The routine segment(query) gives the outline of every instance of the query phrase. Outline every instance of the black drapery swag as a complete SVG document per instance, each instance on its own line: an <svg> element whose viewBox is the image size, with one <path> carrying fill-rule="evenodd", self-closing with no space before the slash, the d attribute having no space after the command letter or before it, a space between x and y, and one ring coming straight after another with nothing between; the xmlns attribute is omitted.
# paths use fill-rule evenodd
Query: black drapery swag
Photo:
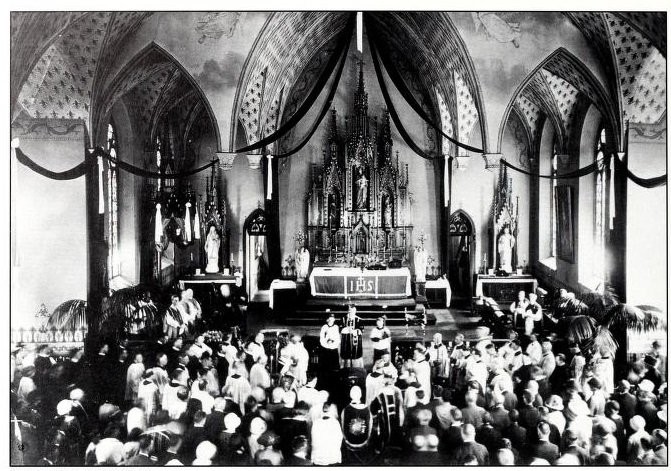
<svg viewBox="0 0 671 471"><path fill-rule="evenodd" d="M433 121L417 101L405 82L400 75L397 69L392 63L383 46L377 43L377 38L381 37L378 33L373 21L367 17L366 25L370 32L368 35L368 40L371 48L371 52L375 51L379 56L388 75L399 92L410 106L423 120L437 131L441 135L449 141L459 147L474 153L484 153L484 150L463 143L445 133L442 129L442 125ZM381 81L380 75L377 79Z"/></svg>
<svg viewBox="0 0 671 471"><path fill-rule="evenodd" d="M346 26L338 39L336 50L329 60L312 89L301 105L286 123L273 133L258 141L235 151L237 153L242 153L263 148L279 139L286 134L308 113L323 90L338 64L338 59L348 50L350 41L353 33L356 22L356 17L355 13L351 13Z"/></svg>
<svg viewBox="0 0 671 471"><path fill-rule="evenodd" d="M302 140L292 150L276 154L275 158L286 158L299 152L311 139L331 106L347 59L347 54L356 22L354 13L351 13L347 23L338 40L336 49L310 92L298 109L281 127L271 134L256 142L235 151L235 153L242 153L265 148L285 135L299 123L313 106L331 77L335 75L324 103L317 117ZM391 118L402 138L412 151L424 159L435 160L442 156L427 153L416 144L403 124L389 94L380 63L384 65L386 71L398 91L408 104L422 119L442 136L460 148L477 153L485 153L481 149L462 143L443 132L442 127L435 123L422 108L394 66L383 47L378 47L376 25L366 14L366 25L370 32L368 39L378 82ZM45 177L54 180L69 180L78 178L87 173L89 167L96 164L97 157L103 157L121 169L138 176L156 179L179 179L188 177L208 169L219 162L216 159L196 169L168 174L146 170L112 157L101 148L97 148L91 153L85 153L85 158L83 162L68 170L56 172L47 169L29 158L20 148L15 148L18 162ZM511 169L533 177L553 179L568 179L586 176L608 165L612 155L604 158L584 167L568 173L556 175L543 175L525 170L501 158L501 164ZM616 167L626 172L628 178L638 185L645 188L655 188L666 184L667 175L646 179L636 176L627 168L623 168L619 159L614 158Z"/></svg>
<svg viewBox="0 0 671 471"><path fill-rule="evenodd" d="M434 160L440 157L440 156L429 154L419 147L412 139L402 123L387 89L386 85L379 61L375 44L371 39L371 33L368 36L374 66L377 78L383 97L391 118L403 140L411 149L414 152L421 157L427 160Z"/></svg>
<svg viewBox="0 0 671 471"><path fill-rule="evenodd" d="M579 178L590 174L600 170L608 166L611 156L607 155L586 166L573 171L561 174L549 175L545 175L525 170L510 163L504 159L500 160L501 165L505 165L506 167L516 171L533 177L551 179L568 179Z"/></svg>

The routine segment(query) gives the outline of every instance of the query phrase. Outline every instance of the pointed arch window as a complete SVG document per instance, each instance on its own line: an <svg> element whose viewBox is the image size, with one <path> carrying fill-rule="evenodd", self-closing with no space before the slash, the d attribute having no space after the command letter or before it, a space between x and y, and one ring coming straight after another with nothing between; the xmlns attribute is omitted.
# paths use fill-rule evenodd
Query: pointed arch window
<svg viewBox="0 0 671 471"><path fill-rule="evenodd" d="M107 219L107 225L108 229L107 238L109 252L108 257L108 269L109 279L111 280L120 275L119 234L118 197L118 169L115 163L109 160L107 171L107 206L108 210ZM107 151L113 159L118 159L118 144L117 135L113 124L109 122L107 137Z"/></svg>
<svg viewBox="0 0 671 471"><path fill-rule="evenodd" d="M550 202L551 200L551 257L556 257L557 253L557 204L556 197L557 179L553 178L550 185L551 193ZM551 176L556 177L558 170L558 147L556 141L553 147L553 154L551 162Z"/></svg>
<svg viewBox="0 0 671 471"><path fill-rule="evenodd" d="M608 178L608 168L602 165L595 174L594 240L594 248L592 270L592 277L599 282L600 289L603 289L603 283L605 279L605 246L606 242L607 226ZM606 129L602 127L599 133L595 148L595 160L598 161L604 158L606 151Z"/></svg>

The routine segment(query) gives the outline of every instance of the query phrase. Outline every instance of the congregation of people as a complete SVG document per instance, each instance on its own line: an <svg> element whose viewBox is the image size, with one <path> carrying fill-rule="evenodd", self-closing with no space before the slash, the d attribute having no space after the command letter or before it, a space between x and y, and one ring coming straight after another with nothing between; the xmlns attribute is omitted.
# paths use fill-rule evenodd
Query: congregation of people
<svg viewBox="0 0 671 471"><path fill-rule="evenodd" d="M467 338L461 333L435 334L430 342L418 342L403 352L392 349L395 339L382 316L366 335L353 307L339 323L331 313L321 330L319 350L310 352L296 332L271 344L261 331L243 340L232 327L216 339L199 330L197 302L191 300L193 318L184 318L176 296L165 318L164 335L157 340L130 345L103 340L92 350L75 349L63 358L56 358L48 344L34 349L19 345L12 349L12 427L13 453L19 451L22 465L359 465L363 464L462 465L659 465L667 463L666 375L659 366L665 354L656 342L642 360L615 367L610 350L583 351L580 344L565 344L535 327L539 314L525 310L536 301L523 299L509 310L513 321L506 340L493 340L489 327L477 327L475 337ZM363 361L363 341L373 344L373 358Z"/></svg>

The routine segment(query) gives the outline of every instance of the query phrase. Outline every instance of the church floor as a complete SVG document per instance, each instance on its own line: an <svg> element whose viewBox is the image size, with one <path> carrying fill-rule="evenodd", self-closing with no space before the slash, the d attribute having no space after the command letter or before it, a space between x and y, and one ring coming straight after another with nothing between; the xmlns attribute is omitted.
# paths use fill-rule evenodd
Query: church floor
<svg viewBox="0 0 671 471"><path fill-rule="evenodd" d="M457 301L452 303L451 308L433 308L427 309L427 313L432 313L436 318L436 325L427 325L424 331L418 326L412 326L408 329L404 326L389 326L393 339L408 337L423 337L425 341L430 341L436 332L442 333L444 342L454 341L454 336L459 332L463 333L467 339L474 336L475 330L478 325L479 317L470 315L470 309L462 303ZM285 324L274 316L267 303L260 303L250 303L247 312L247 334L253 334L262 329L285 329L292 333L297 333L303 336L318 336L322 325L289 325ZM367 339L371 327L366 327L364 331L363 354L365 367L369 367L372 362L372 343Z"/></svg>

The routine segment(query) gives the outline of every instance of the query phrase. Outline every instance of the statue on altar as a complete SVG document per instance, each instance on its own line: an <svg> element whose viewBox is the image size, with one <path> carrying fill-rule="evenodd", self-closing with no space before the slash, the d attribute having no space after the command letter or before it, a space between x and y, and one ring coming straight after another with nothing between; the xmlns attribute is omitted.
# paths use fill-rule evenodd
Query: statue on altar
<svg viewBox="0 0 671 471"><path fill-rule="evenodd" d="M367 209L368 205L368 180L366 177L365 172L363 168L359 167L358 171L359 175L356 181L357 194L356 201L356 209Z"/></svg>
<svg viewBox="0 0 671 471"><path fill-rule="evenodd" d="M393 227L393 206L392 197L388 193L384 193L382 197L382 223L383 227L388 228Z"/></svg>
<svg viewBox="0 0 671 471"><path fill-rule="evenodd" d="M328 218L329 226L331 230L335 230L339 229L340 225L340 208L339 199L337 195L332 194L328 196Z"/></svg>
<svg viewBox="0 0 671 471"><path fill-rule="evenodd" d="M428 259L427 254L424 248L420 246L415 248L414 255L415 282L426 282L426 275Z"/></svg>
<svg viewBox="0 0 671 471"><path fill-rule="evenodd" d="M506 225L498 239L497 249L499 257L499 268L508 273L513 273L512 260L513 249L515 245L515 239L510 232L510 227Z"/></svg>
<svg viewBox="0 0 671 471"><path fill-rule="evenodd" d="M219 273L219 252L221 241L219 236L214 226L210 226L210 227L204 247L207 255L207 265L205 269L207 273Z"/></svg>
<svg viewBox="0 0 671 471"><path fill-rule="evenodd" d="M308 277L310 260L310 253L308 249L304 247L302 247L296 251L295 260L297 280L301 281L306 279Z"/></svg>

